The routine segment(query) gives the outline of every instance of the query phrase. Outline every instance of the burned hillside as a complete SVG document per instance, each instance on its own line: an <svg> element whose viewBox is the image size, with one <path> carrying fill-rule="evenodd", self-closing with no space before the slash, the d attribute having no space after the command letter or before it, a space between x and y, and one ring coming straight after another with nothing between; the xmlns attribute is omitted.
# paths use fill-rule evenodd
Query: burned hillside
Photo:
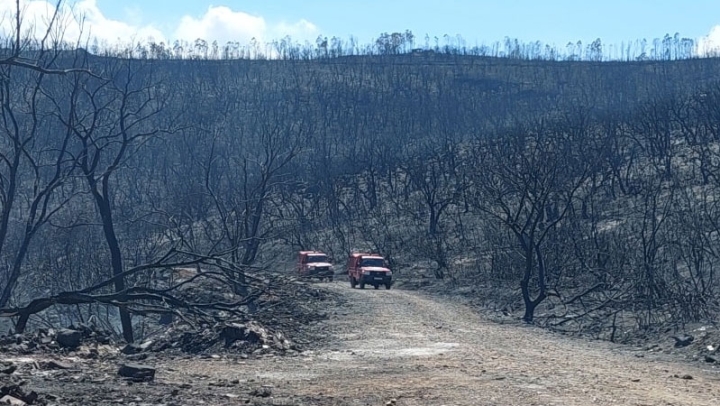
<svg viewBox="0 0 720 406"><path fill-rule="evenodd" d="M714 58L602 62L477 55L447 50L264 60L103 56L79 50L28 53L11 47L0 63L2 98L0 257L7 266L0 276L2 315L30 325L63 325L92 318L130 342L143 336L142 321L169 313L219 317L204 310L251 312L257 298L271 289L277 275L292 274L288 264L298 249L321 249L340 259L356 248L382 253L403 282L424 277L452 284L475 286L478 296L528 321L614 340L662 325L681 331L687 323L716 318L718 307L718 166L720 162L720 61ZM177 296L183 285L167 285L162 272L198 266L203 276L228 288L229 301Z"/></svg>

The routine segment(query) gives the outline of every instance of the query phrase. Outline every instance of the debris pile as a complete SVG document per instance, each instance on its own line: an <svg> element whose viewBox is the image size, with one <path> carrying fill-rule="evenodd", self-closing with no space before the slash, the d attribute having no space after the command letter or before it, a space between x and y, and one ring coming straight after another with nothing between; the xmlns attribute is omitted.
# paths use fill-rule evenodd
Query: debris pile
<svg viewBox="0 0 720 406"><path fill-rule="evenodd" d="M321 345L327 335L319 322L327 318L339 299L314 284L287 278L279 278L264 282L269 288L254 296L254 302L236 312L210 311L188 314L179 309L168 323L156 326L156 333L147 333L135 343L124 343L116 333L102 330L90 324L73 324L64 328L43 328L21 334L0 335L0 404L31 405L136 404L186 404L183 398L204 395L208 404L234 404L270 401L275 395L273 387L257 382L242 382L238 380L224 382L169 382L166 377L169 369L163 366L162 358L183 360L187 358L227 359L240 358L231 362L242 362L246 359L298 355L316 345ZM204 392L203 387L217 387L229 388L218 392Z"/></svg>
<svg viewBox="0 0 720 406"><path fill-rule="evenodd" d="M140 344L128 344L119 351L132 359L143 359L144 357L138 355L156 352L200 354L226 352L245 354L277 353L282 354L299 348L280 331L274 331L256 322L252 321L247 323L233 322L218 322L211 326L206 325L199 329L194 329L186 324L181 324L171 327L161 334L152 337Z"/></svg>
<svg viewBox="0 0 720 406"><path fill-rule="evenodd" d="M5 404L21 406L28 405L46 405L45 399L36 392L22 387L27 383L14 373L18 370L18 366L11 362L7 361L0 361L0 404Z"/></svg>
<svg viewBox="0 0 720 406"><path fill-rule="evenodd" d="M693 329L690 333L686 333L679 337L673 336L675 348L681 348L687 355L693 359L703 361L707 363L716 364L720 364L720 328L710 325L704 325Z"/></svg>
<svg viewBox="0 0 720 406"><path fill-rule="evenodd" d="M177 317L158 332L144 337L140 343L123 346L115 341L117 334L85 323L77 323L61 329L43 328L22 334L0 335L0 352L20 354L84 352L89 358L98 353L97 349L104 346L111 347L116 352L120 347L124 355L133 355L145 353L176 352L191 354L230 352L249 355L270 353L283 354L301 350L301 345L305 346L318 341L323 335L315 325L329 316L326 309L335 305L332 301L337 300L326 291L306 282L277 277L263 282L269 287L257 295L247 309L239 313L216 311L201 317ZM130 359L142 360L142 356ZM210 290L204 294L213 294Z"/></svg>
<svg viewBox="0 0 720 406"><path fill-rule="evenodd" d="M79 323L68 326L70 327L56 330L51 328L47 329L43 328L23 334L11 334L0 336L0 353L4 352L24 354L28 354L40 352L63 352L74 351L87 344L102 345L108 345L112 343L112 333L84 323Z"/></svg>
<svg viewBox="0 0 720 406"><path fill-rule="evenodd" d="M6 404L19 406L30 405L43 405L47 403L39 399L39 395L33 391L25 391L21 386L21 384L3 384L0 387L0 404Z"/></svg>
<svg viewBox="0 0 720 406"><path fill-rule="evenodd" d="M316 341L323 337L322 332L317 329L316 325L329 317L328 309L338 308L342 304L342 299L310 283L298 281L286 281L280 289L272 294L263 295L259 298L256 312L252 315L254 320L261 320L263 325L274 331L284 331L293 338L293 342L304 344Z"/></svg>
<svg viewBox="0 0 720 406"><path fill-rule="evenodd" d="M177 406L187 404L191 397L202 396L206 404L245 404L247 399L255 396L253 390L255 383L237 380L208 380L206 375L192 375L199 379L185 382L176 382L165 380L156 381L156 371L164 371L156 365L141 364L130 361L116 363L97 359L81 359L69 357L73 361L62 362L54 360L43 354L32 355L14 357L0 361L2 368L0 375L0 405L36 406L83 405L112 405L121 404ZM227 388L224 390L198 392L204 388ZM61 354L52 354L50 357L61 357ZM173 368L165 368L165 372ZM238 402L232 403L231 398Z"/></svg>
<svg viewBox="0 0 720 406"><path fill-rule="evenodd" d="M278 279L269 284L274 287L259 295L253 304L253 310L246 313L242 318L220 312L213 314L213 318L202 319L193 324L178 320L156 334L150 335L141 343L125 345L120 351L134 360L146 359L144 354L164 352L165 353L204 354L230 353L245 356L269 354L285 355L304 350L306 346L321 341L323 334L316 324L328 317L327 308L336 306L330 302L339 300L325 291L306 282Z"/></svg>

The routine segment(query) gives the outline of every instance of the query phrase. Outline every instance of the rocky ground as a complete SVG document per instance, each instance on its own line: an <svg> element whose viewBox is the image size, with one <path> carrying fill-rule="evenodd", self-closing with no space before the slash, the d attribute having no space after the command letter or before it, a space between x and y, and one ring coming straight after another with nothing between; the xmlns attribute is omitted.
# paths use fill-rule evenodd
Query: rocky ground
<svg viewBox="0 0 720 406"><path fill-rule="evenodd" d="M720 405L720 366L708 360L690 362L664 352L664 345L633 347L568 337L515 323L503 324L493 323L463 304L402 290L353 290L343 282L318 284L339 300L328 303L328 319L311 324L313 342L295 343L253 324L213 326L204 338L233 336L232 352L223 345L207 346L200 352L174 351L155 342L126 347L105 343L102 333L86 331L80 335L78 346L70 350L57 343L58 332L46 331L20 343L6 343L0 357L0 398L23 404L68 405L239 405L611 405Z"/></svg>

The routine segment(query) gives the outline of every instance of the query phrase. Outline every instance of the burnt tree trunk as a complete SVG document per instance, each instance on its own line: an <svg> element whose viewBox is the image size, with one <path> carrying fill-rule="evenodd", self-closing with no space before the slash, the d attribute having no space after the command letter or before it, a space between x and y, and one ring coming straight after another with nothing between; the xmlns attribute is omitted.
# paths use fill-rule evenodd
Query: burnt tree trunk
<svg viewBox="0 0 720 406"><path fill-rule="evenodd" d="M534 319L534 314L536 307L547 298L546 273L543 256L539 244L534 243L532 235L528 236L520 234L517 236L524 249L525 261L525 267L523 277L521 281L521 292L525 308L523 319L526 323L532 323ZM530 283L537 267L537 286L538 292L536 297L532 298L531 288Z"/></svg>
<svg viewBox="0 0 720 406"><path fill-rule="evenodd" d="M115 229L112 214L112 209L109 200L109 175L105 174L102 180L102 194L97 189L97 181L91 176L88 177L91 187L92 194L96 202L97 207L102 220L103 231L111 256L111 267L115 292L120 293L126 290L124 277L122 276L123 270L123 264L122 255ZM123 335L124 339L129 343L134 342L134 336L131 316L128 310L121 306L119 310Z"/></svg>

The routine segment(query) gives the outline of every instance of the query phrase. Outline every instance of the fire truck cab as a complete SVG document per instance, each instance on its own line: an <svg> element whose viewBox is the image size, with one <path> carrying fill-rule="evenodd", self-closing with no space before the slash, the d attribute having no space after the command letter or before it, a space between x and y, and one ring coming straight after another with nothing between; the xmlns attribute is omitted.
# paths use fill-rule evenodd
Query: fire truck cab
<svg viewBox="0 0 720 406"><path fill-rule="evenodd" d="M318 251L300 251L298 255L297 267L297 271L300 276L311 278L317 278L321 280L327 279L328 281L332 281L334 273L333 267L327 255Z"/></svg>
<svg viewBox="0 0 720 406"><path fill-rule="evenodd" d="M381 255L366 253L353 253L348 257L347 266L348 277L352 288L354 288L358 285L363 290L366 284L372 285L377 290L380 285L384 285L386 289L390 289L392 285L392 273L387 264L387 262Z"/></svg>

